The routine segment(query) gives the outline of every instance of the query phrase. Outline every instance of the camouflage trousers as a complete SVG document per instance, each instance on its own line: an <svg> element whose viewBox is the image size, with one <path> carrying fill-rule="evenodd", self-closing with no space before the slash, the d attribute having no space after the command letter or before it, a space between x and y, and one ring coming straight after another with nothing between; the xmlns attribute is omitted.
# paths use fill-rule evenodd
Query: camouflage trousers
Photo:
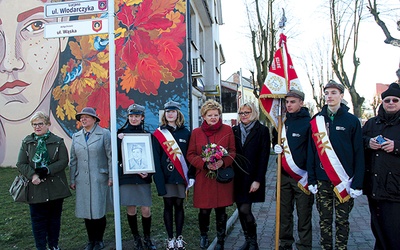
<svg viewBox="0 0 400 250"><path fill-rule="evenodd" d="M335 239L335 249L339 250L343 250L347 249L347 245L349 233L349 215L354 205L354 199L352 198L348 201L344 203L341 203L334 192L334 187L330 181L318 181L318 192L316 195L316 203L320 218L320 231L321 241L320 239L321 248L325 250L329 250L333 249L333 244L332 227L334 215L335 215L335 230L336 234Z"/></svg>

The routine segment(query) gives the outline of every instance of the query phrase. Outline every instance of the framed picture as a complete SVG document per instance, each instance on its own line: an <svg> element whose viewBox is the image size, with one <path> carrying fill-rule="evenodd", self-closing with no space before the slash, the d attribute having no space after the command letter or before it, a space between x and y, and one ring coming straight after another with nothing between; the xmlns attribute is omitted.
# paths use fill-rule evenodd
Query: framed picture
<svg viewBox="0 0 400 250"><path fill-rule="evenodd" d="M121 147L122 151L123 165L123 170L124 174L150 173L154 173L155 171L153 153L152 145L151 140L151 134L139 133L133 133L131 134L124 134Z"/></svg>

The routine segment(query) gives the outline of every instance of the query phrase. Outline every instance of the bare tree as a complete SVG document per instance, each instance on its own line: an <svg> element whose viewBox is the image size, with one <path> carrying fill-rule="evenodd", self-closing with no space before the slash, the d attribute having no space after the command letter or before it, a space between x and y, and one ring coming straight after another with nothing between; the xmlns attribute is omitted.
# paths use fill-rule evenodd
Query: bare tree
<svg viewBox="0 0 400 250"><path fill-rule="evenodd" d="M384 33L386 38L384 41L387 44L394 45L392 46L400 47L400 39L393 38L390 32L385 23L385 22L382 21L379 15L380 15L380 11L379 13L378 8L377 2L376 0L370 1L372 0L368 0L368 5L367 7L374 18L374 19L376 22L381 28ZM397 30L400 30L400 20L398 20L397 23Z"/></svg>
<svg viewBox="0 0 400 250"><path fill-rule="evenodd" d="M254 89L253 92L256 97L259 98L259 93L268 73L271 64L273 60L273 56L276 49L276 38L278 29L276 27L275 19L273 13L273 5L276 0L268 0L266 8L261 5L259 0L254 0L254 6L255 10L251 12L251 8L248 4L246 7L248 16L249 27L251 34L253 56L255 65L255 72L251 71ZM265 8L266 10L266 17L261 14L265 13Z"/></svg>
<svg viewBox="0 0 400 250"><path fill-rule="evenodd" d="M370 103L370 107L371 106L373 111L373 115L375 116L377 115L377 111L379 106L381 102L381 99L379 95L377 93L373 98L372 102Z"/></svg>
<svg viewBox="0 0 400 250"><path fill-rule="evenodd" d="M321 42L316 43L316 45L312 46L312 50L307 52L303 57L302 55L303 66L306 72L308 82L312 89L312 94L315 105L319 112L325 104L325 100L323 90L324 85L333 77L333 73L331 65L331 61L328 44L330 44L322 38Z"/></svg>
<svg viewBox="0 0 400 250"><path fill-rule="evenodd" d="M360 96L357 91L355 86L357 73L360 61L356 53L358 48L359 32L360 23L362 18L363 0L354 0L350 1L346 0L330 0L330 22L331 28L332 50L331 61L332 59L332 68L334 73L338 79L350 93L353 106L354 115L361 118L362 110L362 105L365 99L366 98ZM347 52L351 53L353 67L352 76L348 74L350 66L346 65L346 57Z"/></svg>

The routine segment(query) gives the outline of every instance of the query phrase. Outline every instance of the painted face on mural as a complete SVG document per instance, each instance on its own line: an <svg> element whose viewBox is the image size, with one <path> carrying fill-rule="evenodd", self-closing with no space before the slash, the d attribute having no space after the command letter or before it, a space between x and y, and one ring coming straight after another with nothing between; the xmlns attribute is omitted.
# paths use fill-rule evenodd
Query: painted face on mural
<svg viewBox="0 0 400 250"><path fill-rule="evenodd" d="M36 0L26 0L22 1L10 0L0 0L0 111L0 116L8 120L16 121L21 120L31 115L50 93L59 70L59 58L60 54L65 48L67 42L67 38L55 39L43 39L44 24L57 20L44 18L44 1Z"/></svg>

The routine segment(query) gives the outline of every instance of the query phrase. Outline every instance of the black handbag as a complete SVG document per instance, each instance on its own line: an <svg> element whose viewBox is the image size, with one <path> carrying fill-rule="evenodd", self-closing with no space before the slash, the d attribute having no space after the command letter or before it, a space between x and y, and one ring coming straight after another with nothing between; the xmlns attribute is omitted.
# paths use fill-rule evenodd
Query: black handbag
<svg viewBox="0 0 400 250"><path fill-rule="evenodd" d="M232 181L234 177L234 171L232 167L230 165L229 167L223 168L219 168L217 171L217 176L216 178L217 182L222 183L228 183Z"/></svg>
<svg viewBox="0 0 400 250"><path fill-rule="evenodd" d="M9 190L10 193L14 201L17 202L27 203L28 201L28 195L29 181L26 177L22 175L17 175L19 176L16 176Z"/></svg>

